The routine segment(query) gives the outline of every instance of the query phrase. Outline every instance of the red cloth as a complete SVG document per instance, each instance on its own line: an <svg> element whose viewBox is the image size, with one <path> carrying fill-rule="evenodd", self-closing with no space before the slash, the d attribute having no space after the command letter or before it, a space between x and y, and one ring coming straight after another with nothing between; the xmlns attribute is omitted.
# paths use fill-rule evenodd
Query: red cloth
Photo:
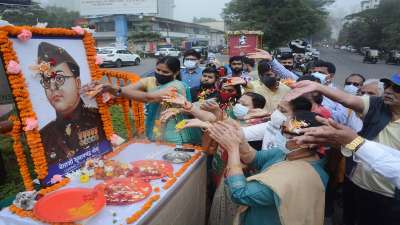
<svg viewBox="0 0 400 225"><path fill-rule="evenodd" d="M324 118L328 119L332 117L332 115L331 111L326 108L322 106L315 106L317 107L313 107L312 112L316 113L323 117Z"/></svg>

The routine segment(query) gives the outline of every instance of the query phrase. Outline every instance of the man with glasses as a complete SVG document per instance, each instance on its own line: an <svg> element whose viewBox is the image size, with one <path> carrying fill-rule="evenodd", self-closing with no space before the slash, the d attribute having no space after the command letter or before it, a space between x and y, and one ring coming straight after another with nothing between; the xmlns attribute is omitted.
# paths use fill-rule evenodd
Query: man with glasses
<svg viewBox="0 0 400 225"><path fill-rule="evenodd" d="M336 89L334 89L311 82L305 81L294 84L294 89L288 96L288 100L293 99L306 93L317 91L329 98L340 103L349 108L362 115L363 119L363 127L359 134L364 139L371 140L395 149L400 149L400 74L395 74L389 79L380 79L385 84L384 97L364 96L363 97L350 95ZM397 224L400 219L400 191L393 186L387 179L373 172L360 163L346 163L346 168L347 172L350 176L350 183L345 186L345 196L349 196L348 202L353 204L348 206L344 201L344 215L351 213L355 215L355 221L345 221L345 224L359 224L368 225L372 224L391 225ZM346 147L351 152L353 146L356 146L360 140L355 140L342 150L346 152Z"/></svg>
<svg viewBox="0 0 400 225"><path fill-rule="evenodd" d="M47 161L50 165L56 163L60 163L92 148L98 146L100 142L106 141L106 137L102 127L102 123L100 115L96 109L86 107L80 95L81 82L80 77L80 69L75 60L71 57L67 51L62 48L43 41L39 46L38 53L38 62L40 81L49 102L56 112L56 119L48 124L40 130L41 137L45 148Z"/></svg>

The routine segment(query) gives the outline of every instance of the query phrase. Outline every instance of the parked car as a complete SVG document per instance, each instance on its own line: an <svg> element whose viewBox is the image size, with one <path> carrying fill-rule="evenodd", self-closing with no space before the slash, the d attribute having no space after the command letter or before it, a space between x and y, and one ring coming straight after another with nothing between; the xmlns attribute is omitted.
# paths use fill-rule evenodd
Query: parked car
<svg viewBox="0 0 400 225"><path fill-rule="evenodd" d="M370 50L370 47L362 47L360 50L361 54L365 56L367 51Z"/></svg>
<svg viewBox="0 0 400 225"><path fill-rule="evenodd" d="M158 57L170 56L179 57L181 56L181 52L178 50L174 48L160 48L157 52L156 50L155 56Z"/></svg>
<svg viewBox="0 0 400 225"><path fill-rule="evenodd" d="M111 48L99 48L95 50L97 50L97 54L103 59L103 63L99 66L112 65L116 67L120 67L124 65L138 65L141 63L141 59L139 55L132 53L129 51L125 49L119 49L113 48L109 47Z"/></svg>
<svg viewBox="0 0 400 225"><path fill-rule="evenodd" d="M400 64L400 51L398 50L394 50L390 51L386 59L386 64L390 64L391 63L396 64Z"/></svg>

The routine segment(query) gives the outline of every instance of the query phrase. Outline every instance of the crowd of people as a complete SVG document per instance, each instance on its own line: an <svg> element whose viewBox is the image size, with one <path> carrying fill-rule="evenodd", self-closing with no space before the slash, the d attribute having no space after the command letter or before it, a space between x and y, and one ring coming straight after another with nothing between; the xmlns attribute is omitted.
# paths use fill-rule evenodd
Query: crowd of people
<svg viewBox="0 0 400 225"><path fill-rule="evenodd" d="M304 73L300 74L293 67L294 57L276 58L263 49L246 56L235 56L230 58L229 65L224 66L215 60L209 62L204 69L199 66L201 56L195 50L188 50L183 57L183 70L178 58L166 56L158 60L153 75L141 79L138 83L122 87L98 81L82 88L88 90L101 88L101 93L108 92L117 97L129 98L146 103L146 136L151 140L165 141L180 144L187 143L201 145L208 151L208 169L209 225L231 224L262 225L298 224L305 225L320 225L331 221L338 204L343 210L343 218L334 224L355 225L394 225L400 222L400 115L400 74L393 74L390 79L366 79L359 73L350 74L343 83L343 87L336 86L340 81L335 80L336 68L333 63L321 60L316 60L308 64Z"/></svg>

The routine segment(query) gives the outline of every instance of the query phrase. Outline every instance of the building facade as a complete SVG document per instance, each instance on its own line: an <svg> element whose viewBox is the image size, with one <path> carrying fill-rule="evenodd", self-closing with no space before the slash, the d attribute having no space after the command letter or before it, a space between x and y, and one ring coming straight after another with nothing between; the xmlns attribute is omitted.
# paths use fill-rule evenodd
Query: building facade
<svg viewBox="0 0 400 225"><path fill-rule="evenodd" d="M160 38L155 45L164 46L168 45L173 47L186 48L193 46L208 46L210 47L225 46L225 39L224 32L219 30L213 29L207 26L191 23L173 20L159 17L127 15L128 39L131 43L136 41L129 38L138 33L151 34L159 34ZM108 46L115 44L116 34L114 20L114 16L103 16L105 17L88 18L89 24L93 25L96 29L94 36L96 39L99 47ZM141 50L148 51L155 51L155 47L148 47L140 47ZM137 44L142 46L147 44L142 42ZM154 46L154 41L150 41Z"/></svg>
<svg viewBox="0 0 400 225"><path fill-rule="evenodd" d="M369 9L373 9L378 7L380 3L380 0L364 0L362 1L361 2L361 11L367 10Z"/></svg>

